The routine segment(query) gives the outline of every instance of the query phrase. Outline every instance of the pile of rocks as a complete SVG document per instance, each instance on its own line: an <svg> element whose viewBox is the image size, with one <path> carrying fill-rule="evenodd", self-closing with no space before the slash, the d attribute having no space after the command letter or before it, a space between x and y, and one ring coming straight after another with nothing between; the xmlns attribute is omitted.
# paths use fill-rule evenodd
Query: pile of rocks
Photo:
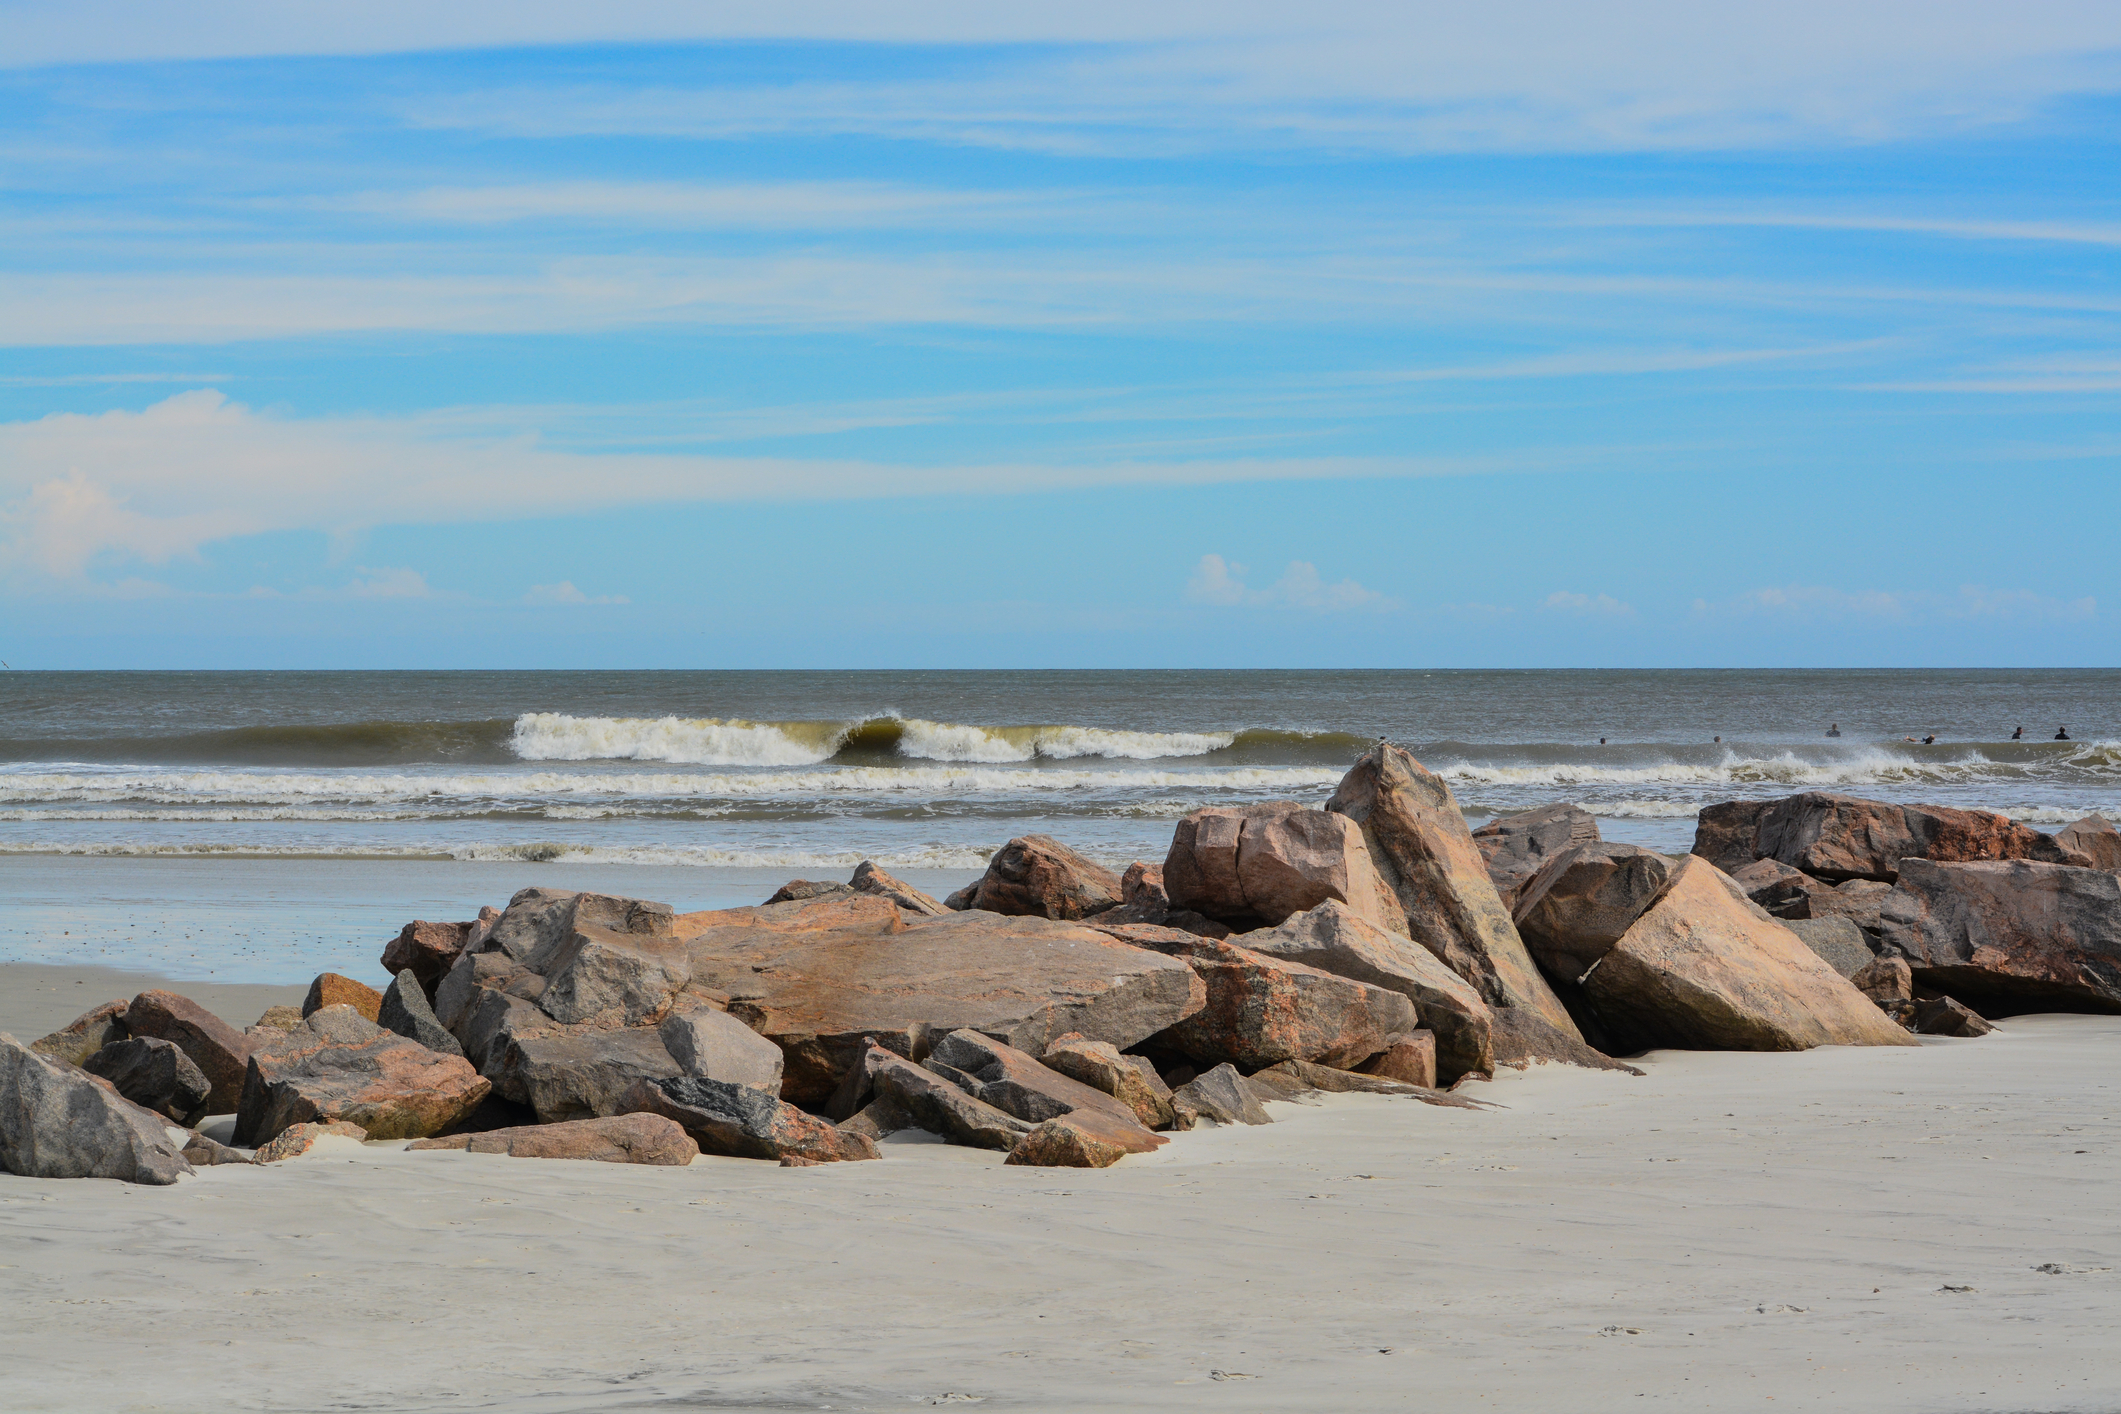
<svg viewBox="0 0 2121 1414"><path fill-rule="evenodd" d="M1044 835L1009 841L974 883L942 903L865 862L848 883L793 881L760 906L682 914L648 901L533 887L468 923L413 922L383 950L388 990L325 973L299 1009L277 1008L241 1034L183 998L156 991L99 1008L30 1048L0 1037L0 1161L17 1172L95 1174L166 1183L195 1163L270 1161L345 1137L411 1139L411 1148L675 1165L703 1152L799 1165L876 1159L880 1138L913 1127L1029 1165L1105 1166L1200 1123L1267 1123L1263 1102L1355 1090L1477 1108L1447 1088L1537 1061L1629 1070L1616 1058L1656 1046L1789 1050L1825 1044L1913 1045L1905 1026L1970 1035L1981 1018L1929 990L1931 979L1989 967L2009 880L1942 885L1937 870L2060 870L2071 882L2027 887L2081 931L2114 926L2083 865L2038 853L2066 848L2038 835L2006 864L1895 857L1890 881L1855 872L1848 828L1811 825L1817 806L1721 806L1704 813L1695 857L1602 842L1589 816L1563 805L1469 829L1447 785L1402 749L1381 743L1359 759L1322 810L1293 802L1198 810L1179 821L1166 859L1114 873ZM1882 965L1863 914L1859 959L1797 932L1835 869L1882 886L1875 926L1898 968ZM2021 845L2020 827L1936 825L1916 808L1882 807L1923 848L1968 850L1976 838ZM234 1114L230 1145L188 1128L207 1114ZM1766 865L1811 882L1775 894ZM2024 981L2060 996L2058 967Z"/></svg>

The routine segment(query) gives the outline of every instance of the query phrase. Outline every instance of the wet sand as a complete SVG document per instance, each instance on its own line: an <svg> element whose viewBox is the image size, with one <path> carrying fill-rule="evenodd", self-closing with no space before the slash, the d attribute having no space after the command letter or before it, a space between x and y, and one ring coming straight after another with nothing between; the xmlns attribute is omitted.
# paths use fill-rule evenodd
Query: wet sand
<svg viewBox="0 0 2121 1414"><path fill-rule="evenodd" d="M1196 1132L1105 1172L1006 1168L985 1152L894 1142L885 1161L788 1170L733 1159L662 1169L402 1151L382 1144L268 1168L215 1168L167 1189L0 1178L0 1403L11 1409L900 1409L945 1403L1037 1410L2099 1410L2121 1402L2121 1204L2121 1017L2022 1017L1984 1040L1790 1054L1653 1053L1644 1079L1542 1066L1476 1090L1509 1108L1473 1113L1360 1095L1272 1108L1276 1125Z"/></svg>
<svg viewBox="0 0 2121 1414"><path fill-rule="evenodd" d="M0 963L0 1031L30 1042L64 1026L84 1012L104 1002L130 998L147 989L165 989L184 994L240 1030L255 1022L262 1012L274 1005L301 1005L307 986L265 985L172 979L158 974L108 968L21 963Z"/></svg>

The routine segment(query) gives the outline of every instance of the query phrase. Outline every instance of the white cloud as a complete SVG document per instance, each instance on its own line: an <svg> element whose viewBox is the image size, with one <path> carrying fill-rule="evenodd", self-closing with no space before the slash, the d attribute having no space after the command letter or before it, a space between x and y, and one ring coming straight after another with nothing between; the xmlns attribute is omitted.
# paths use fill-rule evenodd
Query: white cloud
<svg viewBox="0 0 2121 1414"><path fill-rule="evenodd" d="M1568 591L1556 591L1545 599L1543 605L1547 609L1581 616L1620 617L1632 616L1635 612L1631 606L1605 594L1591 595Z"/></svg>
<svg viewBox="0 0 2121 1414"><path fill-rule="evenodd" d="M819 0L799 6L737 6L642 0L586 6L536 0L277 6L218 0L172 9L111 0L19 0L8 8L9 41L0 62L15 65L262 54L342 54L560 43L776 39L991 46L983 66L958 60L939 78L853 82L814 78L705 95L672 88L507 92L460 102L453 121L507 131L683 133L860 131L961 142L1138 152L1242 143L1401 150L1673 148L1878 140L2021 120L2066 95L2114 89L2121 11L2099 0L2002 7L1987 0L1793 0L1767 7L1660 0L1593 6L1556 0L1502 0L1475 7L1438 0L1356 0L1322 11L1261 0L1177 0L1156 6L1095 0L1060 7L933 0L886 6L855 0Z"/></svg>
<svg viewBox="0 0 2121 1414"><path fill-rule="evenodd" d="M71 413L0 425L0 572L77 580L106 554L161 564L234 536L311 529L339 535L382 524L444 524L598 511L648 503L831 499L938 494L982 494L1137 485L1449 474L1505 469L1498 464L1380 458L1112 460L1054 464L896 465L875 462L563 451L543 446L534 434L450 437L419 421L357 418L285 420L262 415L209 389L168 398L139 412ZM1345 586L1304 585L1300 575L1276 588L1286 602L1332 605Z"/></svg>
<svg viewBox="0 0 2121 1414"><path fill-rule="evenodd" d="M631 602L627 596L604 596L592 597L585 594L570 581L563 580L555 584L532 586L523 596L523 603L542 606L587 605L623 605Z"/></svg>
<svg viewBox="0 0 2121 1414"><path fill-rule="evenodd" d="M1188 581L1186 596L1192 602L1224 606L1291 607L1320 612L1337 612L1369 607L1396 607L1396 603L1348 578L1331 584L1324 582L1314 563L1292 560L1279 580L1264 589L1252 590L1242 580L1248 569L1212 553L1203 555Z"/></svg>
<svg viewBox="0 0 2121 1414"><path fill-rule="evenodd" d="M1754 618L1806 622L1853 622L1919 624L2012 621L2081 621L2096 617L2097 601L2089 596L2065 600L2023 589L1999 590L1977 585L1962 585L1954 595L1924 591L1844 590L1834 586L1789 585L1759 588L1726 601L1695 600L1696 618Z"/></svg>
<svg viewBox="0 0 2121 1414"><path fill-rule="evenodd" d="M349 597L393 599L431 597L431 592L423 573L409 568L380 568L358 567L358 578L349 584L344 591Z"/></svg>

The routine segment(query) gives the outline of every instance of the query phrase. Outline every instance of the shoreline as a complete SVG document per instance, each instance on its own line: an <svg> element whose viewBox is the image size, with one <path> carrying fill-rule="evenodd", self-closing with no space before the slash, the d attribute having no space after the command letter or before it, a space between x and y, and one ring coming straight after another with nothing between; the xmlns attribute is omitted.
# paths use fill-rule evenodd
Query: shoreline
<svg viewBox="0 0 2121 1414"><path fill-rule="evenodd" d="M2021 1016L1983 1040L1777 1054L1655 1051L1642 1078L1543 1065L1478 1088L1506 1108L1471 1113L1364 1095L1273 1106L1273 1126L1198 1131L1105 1171L1009 1169L985 1151L893 1142L885 1162L796 1169L714 1158L678 1170L367 1148L262 1168L211 1168L166 1190L95 1181L11 1180L0 1193L0 1292L17 1315L0 1334L0 1382L15 1410L161 1406L617 1409L669 1407L894 1409L946 1401L1025 1409L1405 1409L1412 1398L1467 1407L1607 1409L2068 1410L2111 1408L2121 1388L2108 1340L2121 1308L2121 1211L2092 1200L2113 1178L2121 1127L2109 1078L2121 1017Z"/></svg>

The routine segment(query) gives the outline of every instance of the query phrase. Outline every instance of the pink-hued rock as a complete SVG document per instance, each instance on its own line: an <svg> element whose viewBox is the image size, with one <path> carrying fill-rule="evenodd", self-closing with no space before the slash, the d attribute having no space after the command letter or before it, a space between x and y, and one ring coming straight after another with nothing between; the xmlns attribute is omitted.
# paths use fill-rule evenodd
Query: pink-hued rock
<svg viewBox="0 0 2121 1414"><path fill-rule="evenodd" d="M1125 1104L1143 1126L1155 1131L1169 1128L1174 1118L1170 1100L1171 1091L1147 1058L1125 1055L1108 1043L1088 1041L1073 1035L1060 1038L1048 1047L1041 1058L1042 1063Z"/></svg>
<svg viewBox="0 0 2121 1414"><path fill-rule="evenodd" d="M105 1046L128 1038L132 1034L125 1023L129 1003L123 1000L114 1000L93 1008L64 1027L32 1043L29 1048L38 1054L76 1066L80 1065Z"/></svg>
<svg viewBox="0 0 2121 1414"><path fill-rule="evenodd" d="M2121 873L2121 832L2101 815L2093 814L2071 824L2055 834L2056 842L2064 849L2080 857L2084 866Z"/></svg>
<svg viewBox="0 0 2121 1414"><path fill-rule="evenodd" d="M411 970L431 1001L436 988L464 948L475 925L470 923L416 921L408 924L385 948L381 956L382 967L393 976L404 970Z"/></svg>
<svg viewBox="0 0 2121 1414"><path fill-rule="evenodd" d="M1396 1038L1385 1050L1362 1065L1361 1073L1430 1089L1436 1088L1438 1081L1437 1040L1434 1033L1423 1029Z"/></svg>
<svg viewBox="0 0 2121 1414"><path fill-rule="evenodd" d="M1524 1010L1569 1043L1583 1040L1568 1011L1532 961L1487 872L1486 863L1447 784L1398 746L1380 742L1356 761L1325 808L1358 822L1379 872L1394 893L1408 922L1404 931L1477 989L1492 1008Z"/></svg>
<svg viewBox="0 0 2121 1414"><path fill-rule="evenodd" d="M313 1150L319 1140L328 1135L352 1139L364 1143L369 1136L362 1127L342 1120L322 1123L307 1122L289 1126L268 1142L259 1146L252 1157L252 1163L271 1164L305 1156Z"/></svg>
<svg viewBox="0 0 2121 1414"><path fill-rule="evenodd" d="M1043 917L1058 920L1080 920L1120 904L1121 878L1048 835L1036 834L1011 840L991 858L987 870L974 889L968 907L1007 915Z"/></svg>
<svg viewBox="0 0 2121 1414"><path fill-rule="evenodd" d="M1375 866L1358 825L1346 818L1287 801L1243 807L1211 807L1193 812L1179 821L1161 874L1171 907L1191 910L1239 928L1270 927L1328 900L1338 901L1385 931L1405 932L1403 912Z"/></svg>
<svg viewBox="0 0 2121 1414"><path fill-rule="evenodd" d="M1883 911L1883 951L1905 955L1917 983L1948 993L1991 1017L2041 1010L2121 1012L2121 874L2093 868L2022 861L1955 863L1907 860Z"/></svg>
<svg viewBox="0 0 2121 1414"><path fill-rule="evenodd" d="M925 916L940 916L948 911L941 902L886 872L866 859L856 867L850 885L855 891L887 899L908 912Z"/></svg>
<svg viewBox="0 0 2121 1414"><path fill-rule="evenodd" d="M409 1150L452 1150L517 1157L685 1167L702 1151L681 1125L665 1116L648 1113L628 1114L525 1127L510 1128L417 1141L405 1147Z"/></svg>
<svg viewBox="0 0 2121 1414"><path fill-rule="evenodd" d="M1899 805L1828 792L1809 792L1770 802L1732 802L1701 811L1693 852L1730 872L1757 858L1772 858L1814 877L1832 882L1857 878L1890 882L1897 878L1901 859L1918 858L1938 862L1972 862L2020 859L2056 863L2083 863L2083 856L2043 833L1996 813L1925 805Z"/></svg>
<svg viewBox="0 0 2121 1414"><path fill-rule="evenodd" d="M1659 1045L1698 1049L1799 1050L1824 1045L1905 1045L1914 1043L1865 996L1779 922L1759 913L1724 875L1703 860L1689 856L1673 870L1665 892L1590 969L1583 987L1599 1014Z"/></svg>
<svg viewBox="0 0 2121 1414"><path fill-rule="evenodd" d="M1519 891L1551 858L1579 845L1599 843L1601 837L1594 817L1573 804L1556 804L1494 819L1471 833L1485 860L1489 874L1505 907L1514 911Z"/></svg>
<svg viewBox="0 0 2121 1414"><path fill-rule="evenodd" d="M1025 1135L1008 1154L1004 1165L1085 1168L1105 1168L1134 1151L1071 1115L1042 1122Z"/></svg>
<svg viewBox="0 0 2121 1414"><path fill-rule="evenodd" d="M358 1125L373 1139L423 1138L445 1130L472 1111L492 1087L462 1058L442 1055L413 1041L361 1021L368 1033L364 1039L324 1033L331 1010L316 1014L276 1052L252 1054L237 1108L237 1143L266 1144L290 1126L301 1123L342 1121Z"/></svg>
<svg viewBox="0 0 2121 1414"><path fill-rule="evenodd" d="M369 1022L377 1022L383 995L375 989L343 975L328 972L320 974L314 979L302 1005L301 1014L305 1018L326 1007L340 1005L349 1006Z"/></svg>
<svg viewBox="0 0 2121 1414"><path fill-rule="evenodd" d="M680 1124L702 1152L724 1156L783 1160L792 1156L812 1162L861 1161L880 1157L871 1138L845 1131L753 1087L690 1076L635 1083L622 1102L625 1111L657 1114Z"/></svg>

